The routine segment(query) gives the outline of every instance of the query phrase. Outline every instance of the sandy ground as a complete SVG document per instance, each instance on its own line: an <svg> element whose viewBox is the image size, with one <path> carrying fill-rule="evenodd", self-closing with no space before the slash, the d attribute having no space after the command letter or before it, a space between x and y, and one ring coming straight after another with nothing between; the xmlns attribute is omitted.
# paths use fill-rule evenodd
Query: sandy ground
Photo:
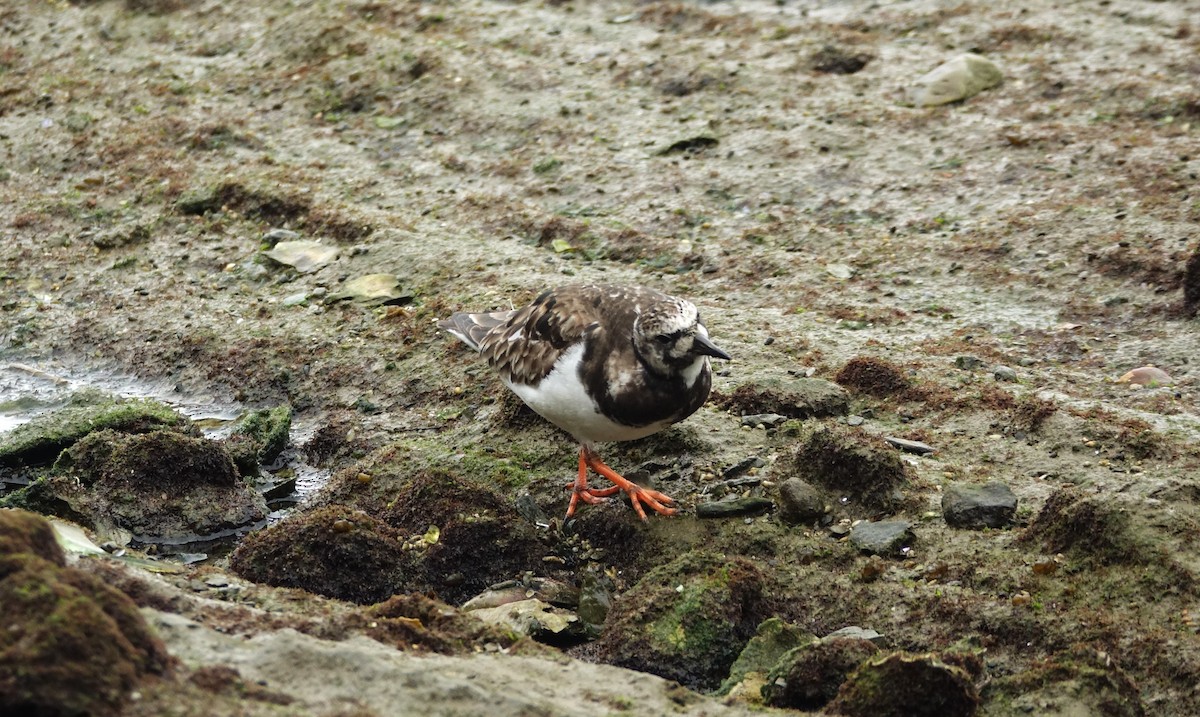
<svg viewBox="0 0 1200 717"><path fill-rule="evenodd" d="M502 403L496 382L433 324L454 309L517 306L546 286L580 280L643 283L694 299L714 339L736 358L714 380L717 394L808 374L830 380L854 356L886 358L924 391L921 398L852 396L865 430L928 442L938 453L908 460L916 478L905 516L919 523L917 551L865 585L862 558L816 529L764 550L742 524L680 529L680 552L704 541L804 568L781 578L781 614L822 634L850 623L875 628L911 651L943 649L957 637L984 636L993 680L1022 675L1083 645L1138 685L1116 714L1200 712L1200 655L1195 636L1200 510L1197 506L1197 325L1182 302L1183 266L1197 248L1200 105L1200 6L1195 2L597 2L190 2L186 0L8 3L0 14L0 359L71 378L124 376L209 407L293 405L301 427L351 421L355 446L331 470L392 442L458 459L482 445L493 478L526 461L535 498L558 511L574 447L546 428L495 429ZM772 470L792 448L786 436L741 428L739 418L710 404L662 442L612 447L609 462L633 466L686 443L699 469L675 494L687 508L724 491L708 478L754 454ZM1016 530L954 531L940 521L940 492L948 481L1005 481L1021 500ZM990 58L1005 81L962 103L917 109L904 103L915 78L969 50ZM269 632L232 647L168 636L168 645L193 667L216 659L277 681L276 651L299 649L296 635ZM604 681L625 681L635 701L528 704L498 714L660 713L665 687L648 677L601 666ZM1073 518L1047 542L1016 540L1052 494L1072 485L1120 523ZM1102 709L1085 695L1028 686L985 692L984 714ZM338 248L338 258L305 274L264 259L276 228ZM332 300L356 276L394 274L408 299L386 308ZM305 691L331 679L315 657L289 690L314 714L334 714L338 690ZM558 680L491 657L471 663L495 686ZM1127 533L1145 552L1116 559L1079 535ZM1172 385L1141 387L1115 379L1144 364L1167 370ZM403 654L373 657L381 683L406 670ZM494 692L457 691L464 715ZM705 700L688 713L723 714L727 708ZM1066 568L1049 574L1029 567L1058 559Z"/></svg>

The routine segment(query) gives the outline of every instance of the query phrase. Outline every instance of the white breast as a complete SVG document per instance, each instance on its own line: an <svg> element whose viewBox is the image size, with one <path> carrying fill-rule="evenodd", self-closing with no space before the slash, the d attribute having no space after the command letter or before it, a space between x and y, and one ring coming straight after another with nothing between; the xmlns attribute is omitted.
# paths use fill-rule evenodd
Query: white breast
<svg viewBox="0 0 1200 717"><path fill-rule="evenodd" d="M584 443L632 440L650 435L666 427L670 423L660 423L642 427L630 427L612 421L599 412L596 402L588 395L580 378L578 368L584 352L584 347L581 342L565 352L555 366L554 370L535 386L515 384L506 379L504 383L534 411Z"/></svg>

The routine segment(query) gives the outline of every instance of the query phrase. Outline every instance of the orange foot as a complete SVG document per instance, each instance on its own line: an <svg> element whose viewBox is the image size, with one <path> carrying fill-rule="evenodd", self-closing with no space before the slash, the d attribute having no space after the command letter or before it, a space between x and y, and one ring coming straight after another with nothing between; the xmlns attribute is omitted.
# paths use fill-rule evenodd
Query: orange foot
<svg viewBox="0 0 1200 717"><path fill-rule="evenodd" d="M568 519L574 514L579 501L591 504L596 504L622 490L628 495L633 507L644 522L647 518L642 502L658 513L664 515L674 515L677 510L664 504L675 503L672 498L660 492L640 486L628 480L603 463L598 456L588 447L580 446L578 475L575 481L567 486L573 490L566 516ZM587 475L588 467L615 484L605 489L590 488L587 484Z"/></svg>

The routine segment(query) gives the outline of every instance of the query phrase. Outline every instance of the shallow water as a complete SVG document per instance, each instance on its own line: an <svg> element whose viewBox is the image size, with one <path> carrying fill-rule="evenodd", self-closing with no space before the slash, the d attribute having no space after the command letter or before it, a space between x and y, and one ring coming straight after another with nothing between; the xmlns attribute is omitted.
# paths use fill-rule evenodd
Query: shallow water
<svg viewBox="0 0 1200 717"><path fill-rule="evenodd" d="M231 399L209 394L193 393L168 380L150 381L118 373L58 364L7 362L0 365L0 437L39 416L65 406L72 395L81 390L98 390L123 398L150 398L169 406L194 422L208 438L219 439L228 435L241 417L251 409ZM309 439L316 426L293 420L289 448L271 466L263 466L256 482L264 493L294 479L294 488L290 493L269 497L271 512L265 521L205 535L167 541L155 536L133 536L129 547L187 563L198 562L228 553L243 535L280 520L324 485L329 477L329 472L304 463L296 446ZM27 482L21 477L0 469L0 495Z"/></svg>

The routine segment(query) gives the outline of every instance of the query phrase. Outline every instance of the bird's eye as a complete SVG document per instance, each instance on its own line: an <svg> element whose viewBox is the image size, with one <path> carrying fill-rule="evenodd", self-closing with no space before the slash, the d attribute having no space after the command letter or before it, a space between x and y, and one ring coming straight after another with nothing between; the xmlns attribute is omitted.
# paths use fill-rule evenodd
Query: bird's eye
<svg viewBox="0 0 1200 717"><path fill-rule="evenodd" d="M674 337L671 335L660 335L656 337L656 341L660 344L664 346L668 345L672 343Z"/></svg>

